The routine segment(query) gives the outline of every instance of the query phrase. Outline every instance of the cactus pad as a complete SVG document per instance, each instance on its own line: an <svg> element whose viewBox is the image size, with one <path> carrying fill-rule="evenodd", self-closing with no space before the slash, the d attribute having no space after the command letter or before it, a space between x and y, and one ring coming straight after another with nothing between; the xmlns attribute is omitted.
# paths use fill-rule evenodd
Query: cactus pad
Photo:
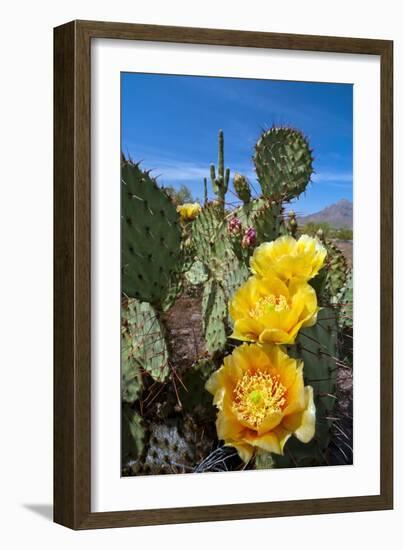
<svg viewBox="0 0 403 550"><path fill-rule="evenodd" d="M227 225L218 206L213 204L209 204L194 221L192 227L192 240L195 250L197 258L205 263L209 270L215 274L220 278L227 262L232 258L234 254L232 250L231 243L227 231Z"/></svg>
<svg viewBox="0 0 403 550"><path fill-rule="evenodd" d="M312 153L306 138L297 130L286 127L272 127L261 135L255 146L254 162L258 180L264 196L277 201L289 201L299 196L306 188L310 180L313 170L312 164L313 160Z"/></svg>
<svg viewBox="0 0 403 550"><path fill-rule="evenodd" d="M265 203L262 207L253 212L252 217L252 226L256 229L258 244L274 240L281 234L283 220L282 219L282 206L276 203L268 204L270 203Z"/></svg>
<svg viewBox="0 0 403 550"><path fill-rule="evenodd" d="M288 353L292 356L302 359L304 363L304 376L305 384L313 387L315 399L316 413L316 431L313 440L307 444L301 443L294 437L290 438L285 447L285 452L284 456L273 455L277 467L324 465L328 462L328 449L330 440L333 414L336 404L336 374L337 366L336 362L337 352L337 321L335 311L331 308L326 308L319 311L317 323L312 327L301 330L296 345L288 347Z"/></svg>
<svg viewBox="0 0 403 550"><path fill-rule="evenodd" d="M166 291L170 284L171 275L178 261L180 253L181 234L178 215L174 206L164 191L159 188L155 180L151 178L149 173L141 170L138 165L127 162L122 165L122 289L127 296L132 297L158 305L163 299Z"/></svg>
<svg viewBox="0 0 403 550"><path fill-rule="evenodd" d="M240 262L235 257L232 262L228 264L228 268L226 272L225 276L223 280L223 287L225 292L227 303L231 300L237 289L247 280L250 274L246 263Z"/></svg>
<svg viewBox="0 0 403 550"><path fill-rule="evenodd" d="M166 290L164 297L161 303L161 308L163 312L168 311L173 305L181 294L183 290L183 280L182 273L176 271L172 273L172 274L169 286Z"/></svg>
<svg viewBox="0 0 403 550"><path fill-rule="evenodd" d="M132 403L139 397L142 386L141 368L137 360L134 356L131 338L127 330L125 328L122 332L121 363L122 382L121 386L123 403Z"/></svg>
<svg viewBox="0 0 403 550"><path fill-rule="evenodd" d="M202 301L203 325L203 329L206 342L206 346L209 353L212 354L224 348L226 341L226 319L228 314L227 309L227 305L224 291L220 283L211 278L205 285Z"/></svg>
<svg viewBox="0 0 403 550"><path fill-rule="evenodd" d="M155 381L163 382L167 378L169 373L168 362L168 352L162 326L154 309L148 302L140 302L134 299L129 299L123 302L122 315L122 324L125 335L123 340L122 359L128 356L131 361L131 366L137 365L150 374ZM125 380L125 369L122 373Z"/></svg>
<svg viewBox="0 0 403 550"><path fill-rule="evenodd" d="M208 274L204 265L200 260L196 260L192 265L190 269L184 274L189 283L193 285L197 285L205 282L208 278Z"/></svg>
<svg viewBox="0 0 403 550"><path fill-rule="evenodd" d="M325 292L330 300L331 303L336 303L338 296L345 286L348 278L349 270L345 257L341 250L333 243L328 241L324 243L328 252L326 260L326 271Z"/></svg>
<svg viewBox="0 0 403 550"><path fill-rule="evenodd" d="M145 443L145 430L144 423L140 415L135 411L130 408L127 404L123 404L122 409L121 425L122 435L122 465L124 468L128 461L139 459L144 451Z"/></svg>
<svg viewBox="0 0 403 550"><path fill-rule="evenodd" d="M348 274L346 283L341 291L339 295L338 301L339 309L339 324L342 329L346 328L351 329L353 326L353 273L351 270Z"/></svg>
<svg viewBox="0 0 403 550"><path fill-rule="evenodd" d="M129 463L130 473L137 475L148 475L182 473L192 472L195 465L211 450L211 442L189 415L183 419L177 418L166 419L163 423L151 422L148 427L148 442L142 458Z"/></svg>
<svg viewBox="0 0 403 550"><path fill-rule="evenodd" d="M266 202L263 198L257 198L259 199L254 199L240 207L235 211L235 216L239 219L243 226L252 226L254 217L255 214L261 210L265 206Z"/></svg>
<svg viewBox="0 0 403 550"><path fill-rule="evenodd" d="M216 367L212 361L207 359L201 359L186 371L182 377L182 383L178 389L179 397L181 403L185 414L189 413L195 418L199 419L204 423L209 421L214 422L216 415L216 410L211 400L211 397L205 388L205 383Z"/></svg>

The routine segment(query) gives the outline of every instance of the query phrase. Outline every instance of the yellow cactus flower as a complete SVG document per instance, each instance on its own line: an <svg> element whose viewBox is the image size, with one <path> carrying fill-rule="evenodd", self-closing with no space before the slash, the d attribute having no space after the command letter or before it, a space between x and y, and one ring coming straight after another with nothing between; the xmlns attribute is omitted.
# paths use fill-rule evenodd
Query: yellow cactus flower
<svg viewBox="0 0 403 550"><path fill-rule="evenodd" d="M297 240L290 236L283 236L278 238L274 241L264 243L256 248L250 262L251 269L254 274L261 277L265 277L268 272L275 272L279 278L285 281L293 279L297 279L303 281L307 281L315 276L323 266L327 253L326 249L318 240L307 235L303 235Z"/></svg>
<svg viewBox="0 0 403 550"><path fill-rule="evenodd" d="M303 363L288 356L280 346L269 345L243 344L226 357L220 369L212 374L206 384L206 388L214 397L214 403L218 409L216 424L218 438L224 441L226 445L235 447L242 460L246 463L250 460L254 452L259 450L283 455L285 443L293 433L302 443L307 443L314 437L316 413L312 387L304 386L303 373Z"/></svg>
<svg viewBox="0 0 403 550"><path fill-rule="evenodd" d="M177 206L177 210L179 214L182 221L189 221L194 219L198 216L201 211L201 207L199 203L185 203Z"/></svg>
<svg viewBox="0 0 403 550"><path fill-rule="evenodd" d="M316 291L307 283L294 280L287 284L272 273L265 278L252 276L236 291L229 305L229 312L234 324L233 332L231 337L239 340L263 343L284 344L294 344L298 331L303 327L313 326L316 322L318 310Z"/></svg>

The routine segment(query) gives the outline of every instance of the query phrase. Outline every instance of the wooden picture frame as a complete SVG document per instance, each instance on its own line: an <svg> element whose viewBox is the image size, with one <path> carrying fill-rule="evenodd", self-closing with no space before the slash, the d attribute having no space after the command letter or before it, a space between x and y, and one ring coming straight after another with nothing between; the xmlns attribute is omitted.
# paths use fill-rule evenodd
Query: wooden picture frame
<svg viewBox="0 0 403 550"><path fill-rule="evenodd" d="M393 42L382 40L299 35L84 21L73 21L54 29L54 193L54 427L54 521L73 529L83 529L256 518L391 509L393 505L393 372L393 280L392 276L393 244L393 188ZM380 56L381 72L381 227L381 346L382 354L381 375L381 486L379 495L276 502L92 513L90 499L91 462L90 365L91 348L90 235L91 206L90 185L90 123L91 41L95 38L105 38L258 48L363 54Z"/></svg>

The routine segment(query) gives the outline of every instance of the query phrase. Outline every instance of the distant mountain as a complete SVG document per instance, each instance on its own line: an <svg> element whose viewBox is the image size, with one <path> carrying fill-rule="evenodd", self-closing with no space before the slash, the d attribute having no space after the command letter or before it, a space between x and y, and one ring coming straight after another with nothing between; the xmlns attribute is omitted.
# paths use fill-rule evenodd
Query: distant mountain
<svg viewBox="0 0 403 550"><path fill-rule="evenodd" d="M303 217L298 217L299 226L311 222L317 223L326 222L332 227L337 228L346 227L352 229L353 225L353 203L346 199L342 199L338 202L328 206L320 211Z"/></svg>

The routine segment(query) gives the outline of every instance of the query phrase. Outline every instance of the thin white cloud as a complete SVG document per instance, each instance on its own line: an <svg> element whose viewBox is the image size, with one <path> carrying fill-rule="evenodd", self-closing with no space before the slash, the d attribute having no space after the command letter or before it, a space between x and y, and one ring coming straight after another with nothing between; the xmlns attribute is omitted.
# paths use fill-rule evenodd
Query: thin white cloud
<svg viewBox="0 0 403 550"><path fill-rule="evenodd" d="M326 171L313 174L312 178L313 184L321 184L327 186L346 189L351 188L353 181L353 177L352 173L348 172L343 172L331 171L327 172Z"/></svg>
<svg viewBox="0 0 403 550"><path fill-rule="evenodd" d="M185 162L177 162L173 161L168 163L164 162L156 163L153 168L152 173L164 181L175 182L180 182L200 180L209 175L209 167Z"/></svg>
<svg viewBox="0 0 403 550"><path fill-rule="evenodd" d="M210 167L209 163L197 163L187 160L179 158L171 157L168 152L158 152L158 156L153 148L138 150L136 158L143 159L141 164L144 169L151 169L153 177L158 177L158 181L163 185L177 185L186 184L202 188L202 184L205 177L210 181ZM312 179L313 183L324 187L332 187L344 189L351 188L353 177L351 172L345 171L338 171L324 170L317 173L313 174ZM259 192L259 186L256 179L256 175L252 164L233 164L229 162L231 169L231 182L235 173L239 173L247 177L251 183L254 194Z"/></svg>
<svg viewBox="0 0 403 550"><path fill-rule="evenodd" d="M351 183L353 179L352 173L348 172L340 172L334 171L336 172L321 172L313 174L312 180L316 182L332 182L336 183L341 182L346 182Z"/></svg>
<svg viewBox="0 0 403 550"><path fill-rule="evenodd" d="M210 164L198 164L178 159L169 159L159 160L148 158L143 161L142 166L147 169L152 168L152 175L164 183L182 183L200 181L205 177L210 178ZM250 167L248 168L241 166L236 166L231 168L231 179L235 173L241 173L251 180L256 178L254 171Z"/></svg>

